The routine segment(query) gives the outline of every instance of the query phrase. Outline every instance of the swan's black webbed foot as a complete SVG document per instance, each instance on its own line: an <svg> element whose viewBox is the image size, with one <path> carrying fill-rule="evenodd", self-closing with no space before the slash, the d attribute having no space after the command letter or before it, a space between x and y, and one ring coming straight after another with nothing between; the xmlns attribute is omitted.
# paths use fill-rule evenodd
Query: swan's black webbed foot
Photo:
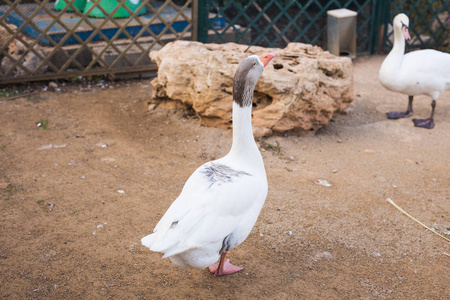
<svg viewBox="0 0 450 300"><path fill-rule="evenodd" d="M433 118L430 118L426 119L413 119L414 124L416 127L420 127L428 129L433 129L435 125L434 122Z"/></svg>
<svg viewBox="0 0 450 300"><path fill-rule="evenodd" d="M393 119L406 118L412 116L412 111L408 111L404 112L390 112L386 113L388 119Z"/></svg>
<svg viewBox="0 0 450 300"><path fill-rule="evenodd" d="M413 112L412 103L413 105L413 96L409 96L408 104L407 108L405 112L388 112L387 114L387 118L390 119L408 118L408 117L412 116Z"/></svg>

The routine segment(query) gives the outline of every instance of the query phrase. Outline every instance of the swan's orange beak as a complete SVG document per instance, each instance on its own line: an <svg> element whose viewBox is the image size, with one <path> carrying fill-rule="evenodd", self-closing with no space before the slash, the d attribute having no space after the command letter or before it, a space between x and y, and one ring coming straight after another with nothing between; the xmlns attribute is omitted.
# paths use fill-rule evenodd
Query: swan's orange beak
<svg viewBox="0 0 450 300"><path fill-rule="evenodd" d="M402 32L406 40L409 41L411 39L408 28L406 25L403 25L402 28Z"/></svg>
<svg viewBox="0 0 450 300"><path fill-rule="evenodd" d="M267 66L274 56L273 54L265 54L267 55L259 56L259 58L263 64L265 68Z"/></svg>

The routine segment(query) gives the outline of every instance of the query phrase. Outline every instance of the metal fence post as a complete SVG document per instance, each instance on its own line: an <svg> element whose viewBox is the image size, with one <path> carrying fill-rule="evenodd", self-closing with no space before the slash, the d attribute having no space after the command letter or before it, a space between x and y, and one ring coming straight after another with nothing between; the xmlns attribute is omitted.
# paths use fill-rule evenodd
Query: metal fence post
<svg viewBox="0 0 450 300"><path fill-rule="evenodd" d="M208 19L209 15L209 4L210 0L196 0L197 4L197 41L204 43L208 43L208 31L209 23Z"/></svg>
<svg viewBox="0 0 450 300"><path fill-rule="evenodd" d="M375 53L379 52L382 47L384 32L384 14L386 10L386 7L390 7L391 3L391 0L374 0L374 7L372 15L371 13L372 22L373 22L371 35L370 42L370 48L369 50L371 54L375 54ZM389 10L387 10L387 13L389 13Z"/></svg>
<svg viewBox="0 0 450 300"><path fill-rule="evenodd" d="M380 15L381 29L378 48L378 52L381 53L388 37L387 30L388 32L388 26L390 21L391 13L391 4L392 0L384 0L383 3Z"/></svg>

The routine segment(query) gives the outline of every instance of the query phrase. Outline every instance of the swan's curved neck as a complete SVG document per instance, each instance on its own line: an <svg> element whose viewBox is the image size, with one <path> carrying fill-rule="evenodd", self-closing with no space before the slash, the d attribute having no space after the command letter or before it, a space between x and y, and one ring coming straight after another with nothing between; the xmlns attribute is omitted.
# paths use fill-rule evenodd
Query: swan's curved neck
<svg viewBox="0 0 450 300"><path fill-rule="evenodd" d="M394 27L394 42L393 47L390 53L393 53L403 55L405 51L405 39L402 32L402 29L403 28L395 26L397 27Z"/></svg>
<svg viewBox="0 0 450 300"><path fill-rule="evenodd" d="M395 75L400 69L403 61L403 57L405 49L405 39L404 39L401 27L394 26L394 41L392 49L383 62L379 72L381 76L381 80L387 81L386 84L389 84L390 79L392 79L392 75L395 79Z"/></svg>

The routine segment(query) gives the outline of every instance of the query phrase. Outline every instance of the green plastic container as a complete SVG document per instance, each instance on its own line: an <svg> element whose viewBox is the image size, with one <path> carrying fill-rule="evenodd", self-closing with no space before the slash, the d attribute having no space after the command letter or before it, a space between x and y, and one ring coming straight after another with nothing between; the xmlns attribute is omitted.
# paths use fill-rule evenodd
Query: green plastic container
<svg viewBox="0 0 450 300"><path fill-rule="evenodd" d="M55 10L59 11L63 9L70 1L71 0L56 0L54 7ZM76 0L71 4L75 7L81 12L84 10L87 0ZM74 11L70 6L69 7L67 10L67 11L72 12Z"/></svg>
<svg viewBox="0 0 450 300"><path fill-rule="evenodd" d="M87 0L85 11L87 11L93 6L95 2L99 1L99 4L106 12L111 13L115 9L117 5L120 5L118 1L114 0ZM138 8L141 3L141 0L128 0L124 3L131 11L135 12ZM130 17L130 13L123 7L121 7L114 13L113 18L126 18ZM106 17L104 13L96 6L89 14L90 17L104 18ZM138 16L146 13L145 6L139 11Z"/></svg>

